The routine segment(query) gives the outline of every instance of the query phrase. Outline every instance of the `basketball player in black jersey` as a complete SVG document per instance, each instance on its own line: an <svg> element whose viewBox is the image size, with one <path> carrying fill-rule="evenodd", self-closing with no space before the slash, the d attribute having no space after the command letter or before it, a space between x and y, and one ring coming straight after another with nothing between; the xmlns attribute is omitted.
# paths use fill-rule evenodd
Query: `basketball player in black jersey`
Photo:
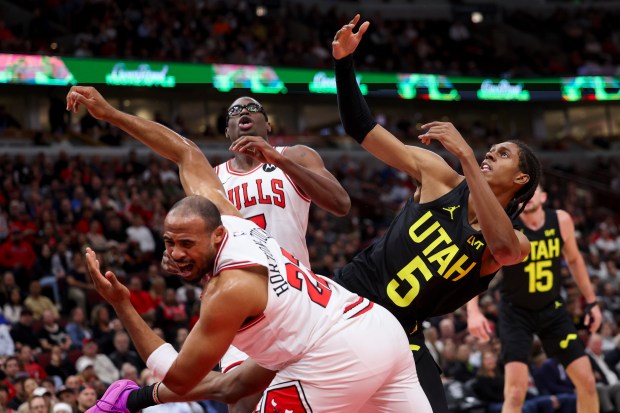
<svg viewBox="0 0 620 413"><path fill-rule="evenodd" d="M502 268L501 299L499 321L499 334L505 366L505 380L503 413L521 412L528 385L528 360L534 334L538 335L548 356L557 358L562 364L576 388L578 412L598 412L599 405L594 376L582 342L560 296L562 259L564 259L586 301L585 322L591 332L595 332L601 324L601 313L589 279L584 261L578 249L575 238L573 222L568 212L543 208L547 194L539 186L515 224L522 228L531 245L531 252L523 262ZM485 341L489 339L489 324L479 310L477 297L468 304L468 327L471 334Z"/></svg>
<svg viewBox="0 0 620 413"><path fill-rule="evenodd" d="M528 201L536 189L540 174L540 164L531 150L521 142L510 141L492 145L481 165L477 162L472 149L451 123L433 122L422 126L429 131L419 137L424 145L436 140L460 160L464 176L457 173L439 155L424 149L405 145L389 132L375 122L357 84L351 56L369 25L366 21L355 34L353 30L359 21L359 15L337 33L331 46L335 60L340 116L346 131L368 151L391 166L407 173L421 184L419 200L409 199L382 238L359 254L334 279L347 288L384 306L396 316L409 336L419 378L434 412L448 412L439 370L424 343L422 320L452 312L486 289L493 275L503 266L521 262L530 252L529 241L522 233L513 229L511 220L521 212L520 204Z"/></svg>

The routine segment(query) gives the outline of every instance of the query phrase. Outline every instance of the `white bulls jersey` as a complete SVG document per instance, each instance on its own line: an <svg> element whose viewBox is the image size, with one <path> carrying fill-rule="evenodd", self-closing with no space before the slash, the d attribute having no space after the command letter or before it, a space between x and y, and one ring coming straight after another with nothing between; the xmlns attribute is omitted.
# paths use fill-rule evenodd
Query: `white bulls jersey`
<svg viewBox="0 0 620 413"><path fill-rule="evenodd" d="M241 328L233 340L233 345L247 354L260 365L268 369L277 370L297 361L328 337L336 333L340 334L351 320L373 308L373 303L352 293L330 280L314 274L302 264L292 255L281 248L277 241L249 220L231 216L222 216L222 221L227 231L214 264L214 277L223 270L259 265L268 269L268 300L266 308L262 315Z"/></svg>
<svg viewBox="0 0 620 413"><path fill-rule="evenodd" d="M291 179L282 170L271 164L261 164L255 168L246 172L234 170L230 160L217 166L215 170L227 193L229 200L241 213L244 218L254 221L258 226L264 229L273 237L287 250L294 254L299 260L309 267L309 258L305 238L307 227L310 203L311 201ZM274 147L278 152L283 153L287 147Z"/></svg>

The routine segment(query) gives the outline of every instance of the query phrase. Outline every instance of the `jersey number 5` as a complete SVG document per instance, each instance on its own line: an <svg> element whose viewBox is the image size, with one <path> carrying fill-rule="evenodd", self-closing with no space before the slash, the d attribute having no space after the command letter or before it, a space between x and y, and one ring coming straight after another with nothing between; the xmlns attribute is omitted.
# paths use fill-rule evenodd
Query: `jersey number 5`
<svg viewBox="0 0 620 413"><path fill-rule="evenodd" d="M310 270L300 268L300 261L287 251L282 248L282 254L290 261L286 264L287 280L290 285L297 290L302 291L305 284L308 295L313 302L325 308L328 304L331 297L332 292L326 280L315 274Z"/></svg>

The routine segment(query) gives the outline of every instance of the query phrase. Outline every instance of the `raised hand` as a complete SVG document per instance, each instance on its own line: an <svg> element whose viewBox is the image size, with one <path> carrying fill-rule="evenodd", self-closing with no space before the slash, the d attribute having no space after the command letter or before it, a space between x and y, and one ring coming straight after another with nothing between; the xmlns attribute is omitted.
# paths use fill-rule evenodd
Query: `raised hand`
<svg viewBox="0 0 620 413"><path fill-rule="evenodd" d="M336 34L332 43L332 54L334 58L338 60L343 58L354 52L360 42L370 23L367 21L361 24L357 32L353 34L353 30L359 21L361 16L358 13L350 22L342 27Z"/></svg>
<svg viewBox="0 0 620 413"><path fill-rule="evenodd" d="M258 136L244 136L236 141L230 146L230 150L236 152L247 155L262 163L277 164L278 160L282 158L282 154L277 151L272 145L263 138Z"/></svg>
<svg viewBox="0 0 620 413"><path fill-rule="evenodd" d="M429 145L432 140L437 140L450 152L459 158L465 155L469 155L473 153L473 149L469 146L460 133L451 122L443 122L435 121L424 125L423 124L422 129L429 129L426 133L418 136L420 140L423 144Z"/></svg>
<svg viewBox="0 0 620 413"><path fill-rule="evenodd" d="M107 302L113 305L129 299L130 294L128 289L123 284L119 282L117 278L113 272L108 271L103 275L100 270L100 264L94 251L87 247L85 253L88 270L96 290Z"/></svg>
<svg viewBox="0 0 620 413"><path fill-rule="evenodd" d="M95 88L84 86L73 86L68 93L66 98L68 111L73 110L77 112L80 105L84 105L88 111L94 118L99 119L106 120L116 109L111 106Z"/></svg>

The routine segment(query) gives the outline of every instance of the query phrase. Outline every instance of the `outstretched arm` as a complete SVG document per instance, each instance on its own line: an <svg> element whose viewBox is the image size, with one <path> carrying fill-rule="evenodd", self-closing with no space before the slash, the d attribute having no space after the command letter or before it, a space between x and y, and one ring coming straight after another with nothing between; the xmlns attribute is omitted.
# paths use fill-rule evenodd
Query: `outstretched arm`
<svg viewBox="0 0 620 413"><path fill-rule="evenodd" d="M338 216L346 215L349 211L351 206L350 199L347 193L334 176L326 169L323 161L316 151L304 145L291 146L281 153L274 149L271 144L261 137L253 136L245 136L232 144L230 149L249 156L263 163L273 164L283 170L304 193L315 203L320 207Z"/></svg>
<svg viewBox="0 0 620 413"><path fill-rule="evenodd" d="M375 122L357 83L351 55L357 47L369 25L368 21L364 22L356 33L352 31L360 20L360 16L356 15L354 19L337 32L332 43L332 51L335 62L335 68L337 87L338 105L342 122L346 132L361 144L366 150L385 163L406 173L422 184L421 202L432 200L442 195L458 184L463 179L439 155L424 149L405 145L388 131Z"/></svg>
<svg viewBox="0 0 620 413"><path fill-rule="evenodd" d="M128 290L110 270L102 275L95 253L87 248L86 257L90 275L97 290L104 299L111 304L122 323L127 330L141 357L170 390L179 395L185 395L203 380L225 353L238 330L246 319L257 316L263 312L267 301L265 282L266 269L262 267L254 267L223 271L208 284L202 299L199 320L189 334L179 353L157 336L139 315L130 302Z"/></svg>
<svg viewBox="0 0 620 413"><path fill-rule="evenodd" d="M557 214L562 238L564 242L563 250L563 254L572 276L590 308L586 315L585 324L592 333L596 332L600 326L602 319L601 312L599 306L595 304L597 301L589 278L584 260L578 248L575 237L574 223L570 215L565 211L561 210L557 210Z"/></svg>
<svg viewBox="0 0 620 413"><path fill-rule="evenodd" d="M221 214L240 216L239 212L227 199L222 185L207 159L200 149L191 141L179 135L161 124L119 111L108 103L94 87L73 86L67 96L67 110L77 110L82 104L94 118L109 122L148 146L162 156L178 164L181 182L187 195L202 195L212 201L218 208Z"/></svg>
<svg viewBox="0 0 620 413"><path fill-rule="evenodd" d="M163 384L159 387L158 392L159 400L163 403L185 401L195 401L207 399L216 400L228 403L234 403L240 400L241 398L261 392L266 388L274 377L276 372L262 368L251 359L246 359L243 363L225 374L215 372L211 372L193 389L184 395L180 396L169 389Z"/></svg>

